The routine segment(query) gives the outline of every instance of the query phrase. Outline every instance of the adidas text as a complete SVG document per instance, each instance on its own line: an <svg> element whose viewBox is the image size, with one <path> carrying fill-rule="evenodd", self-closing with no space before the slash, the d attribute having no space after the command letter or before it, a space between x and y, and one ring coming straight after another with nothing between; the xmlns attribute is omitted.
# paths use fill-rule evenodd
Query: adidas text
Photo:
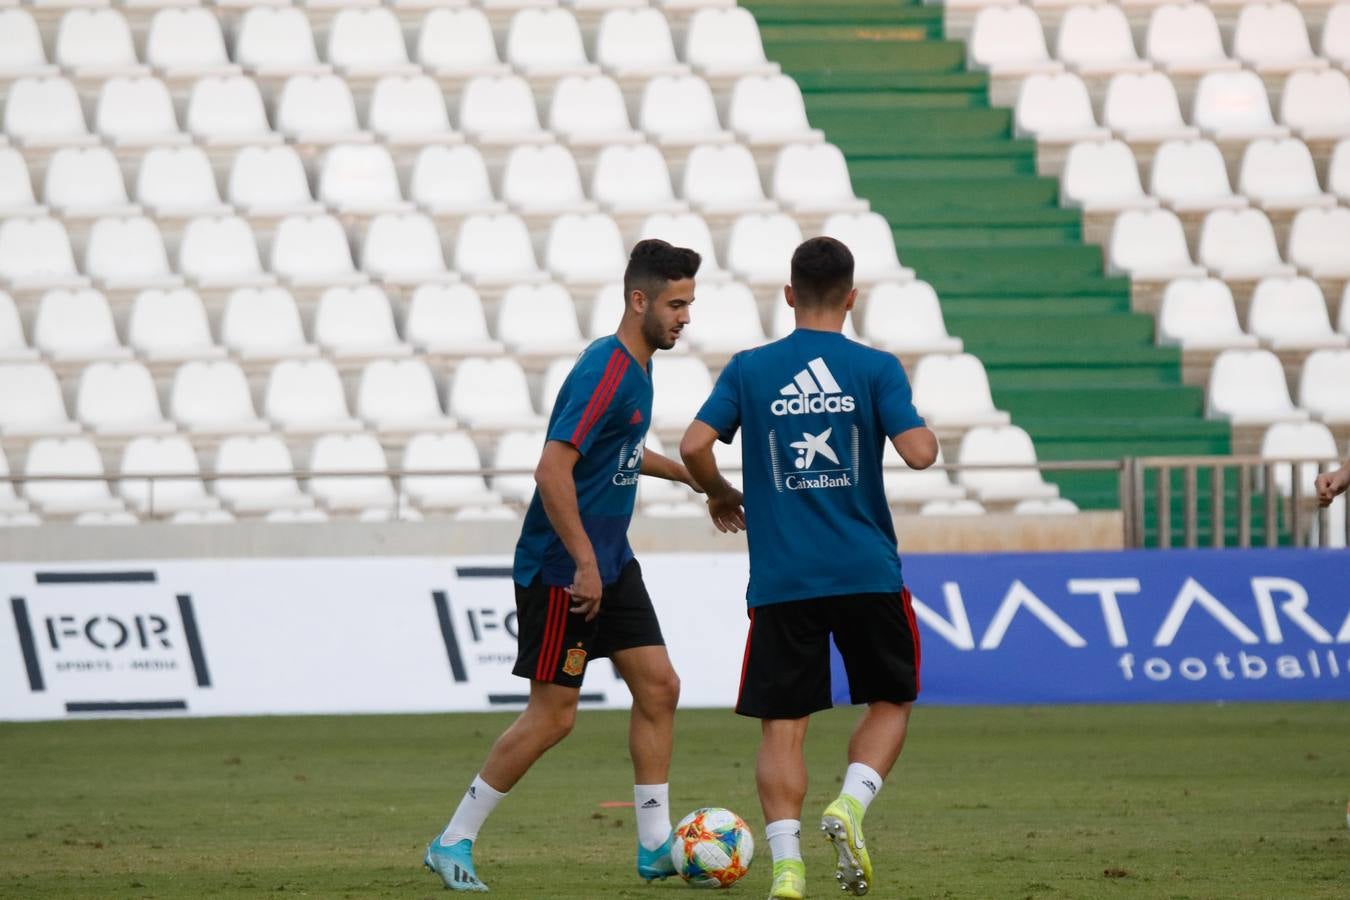
<svg viewBox="0 0 1350 900"><path fill-rule="evenodd" d="M776 416L799 415L813 413L849 413L855 410L855 398L850 395L836 396L812 395L777 399L771 404L771 413Z"/></svg>

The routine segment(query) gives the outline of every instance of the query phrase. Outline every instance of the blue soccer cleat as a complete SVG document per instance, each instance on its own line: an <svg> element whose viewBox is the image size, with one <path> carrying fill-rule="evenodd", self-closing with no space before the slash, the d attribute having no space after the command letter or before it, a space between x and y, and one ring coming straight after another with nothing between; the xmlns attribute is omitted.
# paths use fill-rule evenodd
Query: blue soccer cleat
<svg viewBox="0 0 1350 900"><path fill-rule="evenodd" d="M658 879L662 880L677 874L671 856L673 837L673 832L657 850L647 850L639 841L637 853L637 871L640 877L649 882Z"/></svg>
<svg viewBox="0 0 1350 900"><path fill-rule="evenodd" d="M488 892L488 888L476 875L472 855L473 842L466 838L448 846L442 844L438 836L428 846L424 859L424 866L440 876L446 888L456 891L471 892Z"/></svg>

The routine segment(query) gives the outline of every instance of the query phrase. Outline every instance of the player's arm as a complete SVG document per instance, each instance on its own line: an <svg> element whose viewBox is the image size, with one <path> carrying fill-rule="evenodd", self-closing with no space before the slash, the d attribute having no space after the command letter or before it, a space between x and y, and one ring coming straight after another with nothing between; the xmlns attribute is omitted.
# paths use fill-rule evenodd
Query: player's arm
<svg viewBox="0 0 1350 900"><path fill-rule="evenodd" d="M1315 482L1317 497L1321 507L1328 507L1336 496L1345 492L1350 486L1350 461L1347 462L1337 470L1318 475Z"/></svg>
<svg viewBox="0 0 1350 900"><path fill-rule="evenodd" d="M937 458L939 447L935 434L928 428L914 406L911 386L898 359L892 357L880 370L876 389L878 424L889 437L901 457L911 469L920 470L933 465Z"/></svg>
<svg viewBox="0 0 1350 900"><path fill-rule="evenodd" d="M938 442L934 433L924 425L910 428L892 437L892 442L901 457L911 469L921 470L933 465L937 458L938 450Z"/></svg>
<svg viewBox="0 0 1350 900"><path fill-rule="evenodd" d="M584 612L588 621L598 615L603 587L594 550L581 521L573 471L580 456L578 449L569 443L557 440L548 440L535 471L535 478L542 504L552 526L576 565L576 573L570 591L574 601L572 612Z"/></svg>
<svg viewBox="0 0 1350 900"><path fill-rule="evenodd" d="M686 468L696 484L707 494L710 515L716 527L721 531L735 533L745 528L742 493L727 481L718 468L713 451L714 442L718 439L718 432L709 425L696 419L690 425L681 441L680 452Z"/></svg>
<svg viewBox="0 0 1350 900"><path fill-rule="evenodd" d="M701 488L695 483L687 468L679 462L649 449L644 449L640 470L640 474L686 484L698 492L702 492Z"/></svg>

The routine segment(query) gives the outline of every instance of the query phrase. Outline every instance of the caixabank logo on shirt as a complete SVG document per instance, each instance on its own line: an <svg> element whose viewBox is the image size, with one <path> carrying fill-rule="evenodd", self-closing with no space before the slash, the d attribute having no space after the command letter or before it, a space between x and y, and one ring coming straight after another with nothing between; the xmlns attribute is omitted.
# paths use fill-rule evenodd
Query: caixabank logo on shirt
<svg viewBox="0 0 1350 900"><path fill-rule="evenodd" d="M629 487L638 483L645 448L641 438L633 442L626 442L622 445L618 458L618 468L610 480L613 485L621 487Z"/></svg>
<svg viewBox="0 0 1350 900"><path fill-rule="evenodd" d="M814 431L801 431L798 440L791 439L798 432L790 432L786 438L775 429L769 430L769 445L772 473L776 490L790 492L853 487L857 484L859 475L858 457L860 433L855 424L842 434L848 435L848 440L840 440L832 426Z"/></svg>

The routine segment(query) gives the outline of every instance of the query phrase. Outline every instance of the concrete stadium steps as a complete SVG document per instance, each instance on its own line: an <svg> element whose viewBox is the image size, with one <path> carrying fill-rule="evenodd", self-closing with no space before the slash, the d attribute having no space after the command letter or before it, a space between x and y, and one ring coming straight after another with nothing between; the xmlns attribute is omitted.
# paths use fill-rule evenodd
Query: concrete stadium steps
<svg viewBox="0 0 1350 900"><path fill-rule="evenodd" d="M760 24L767 53L801 84L811 122L846 154L856 192L890 221L901 260L938 289L949 328L987 367L995 403L1031 434L1041 459L1117 458L1128 455L1220 454L1230 452L1228 424L1203 420L1203 391L1182 384L1179 351L1155 346L1152 318L1129 312L1129 280L1105 277L1100 249L1083 243L1081 213L1060 207L1056 180L1036 176L1036 143L1013 138L1011 109L990 107L988 76L966 70L964 42L943 39L940 7L884 0L824 4L785 0L746 0ZM1114 473L1049 473L1048 477L1082 508L1115 508L1119 502Z"/></svg>

